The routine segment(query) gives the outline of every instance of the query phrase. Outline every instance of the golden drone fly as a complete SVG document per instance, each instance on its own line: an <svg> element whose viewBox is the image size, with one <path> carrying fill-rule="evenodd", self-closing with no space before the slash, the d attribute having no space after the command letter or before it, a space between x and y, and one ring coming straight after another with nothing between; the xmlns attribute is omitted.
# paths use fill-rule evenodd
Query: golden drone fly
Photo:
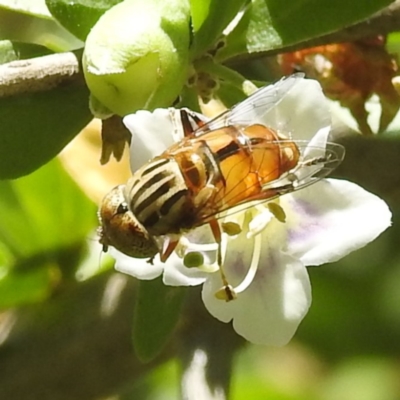
<svg viewBox="0 0 400 400"><path fill-rule="evenodd" d="M309 155L306 150L308 142L293 140L263 124L254 122L255 114L260 118L279 103L304 75L294 74L272 85L261 88L247 99L208 122L204 122L195 114L185 109L179 110L184 138L138 169L125 185L120 185L107 194L101 205L99 213L101 222L100 242L105 248L112 246L126 255L136 258L152 258L159 252L161 261L165 262L177 245L180 235L204 224L210 224L216 243L221 244L221 229L218 219L224 216L228 210L242 209L257 202L264 202L281 195L297 190L314 183L326 176L339 165L344 156L344 147L329 142L326 147L313 147ZM226 288L228 300L233 296ZM228 288L222 271L223 284ZM219 250L218 263L222 263Z"/></svg>

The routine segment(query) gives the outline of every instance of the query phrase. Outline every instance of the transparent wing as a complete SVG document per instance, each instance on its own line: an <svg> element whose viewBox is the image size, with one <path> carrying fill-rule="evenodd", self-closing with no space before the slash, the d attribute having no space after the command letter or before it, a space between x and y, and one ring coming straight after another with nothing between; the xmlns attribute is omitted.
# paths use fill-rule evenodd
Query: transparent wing
<svg viewBox="0 0 400 400"><path fill-rule="evenodd" d="M326 147L320 147L312 146L311 150L307 141L294 141L297 145L302 155L300 160L296 167L290 171L281 175L278 179L269 181L267 176L261 191L252 197L240 202L234 207L220 207L202 216L203 224L212 219L219 219L233 214L274 199L285 194L300 190L313 184L326 177L335 170L342 161L345 154L345 148L339 144L328 142ZM229 192L224 195L229 195Z"/></svg>
<svg viewBox="0 0 400 400"><path fill-rule="evenodd" d="M296 84L304 78L304 73L297 73L281 79L274 84L263 87L258 90L253 94L243 101L237 104L230 109L224 112L197 129L194 133L195 136L199 136L211 130L219 129L225 126L230 125L247 126L257 123L266 124L266 121L263 121L263 116L274 107L278 105L281 101L291 90Z"/></svg>
<svg viewBox="0 0 400 400"><path fill-rule="evenodd" d="M277 196L287 193L299 190L316 182L328 176L343 160L345 153L345 148L339 144L328 142L325 148L307 145L302 141L294 141L298 146L302 155L301 160L296 167L273 182L266 183L263 187L263 191L266 192L269 190L278 190Z"/></svg>

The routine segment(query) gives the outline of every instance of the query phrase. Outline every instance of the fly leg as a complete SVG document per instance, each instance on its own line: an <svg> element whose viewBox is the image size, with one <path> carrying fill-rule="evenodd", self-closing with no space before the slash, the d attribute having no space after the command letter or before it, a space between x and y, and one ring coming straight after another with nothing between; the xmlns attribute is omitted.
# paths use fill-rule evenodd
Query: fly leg
<svg viewBox="0 0 400 400"><path fill-rule="evenodd" d="M166 262L169 257L175 249L179 242L179 240L175 240L168 238L167 238L165 243L164 243L162 251L160 253L160 258L161 262Z"/></svg>
<svg viewBox="0 0 400 400"><path fill-rule="evenodd" d="M229 283L224 272L222 258L222 249L221 251L222 235L220 225L216 219L212 219L209 223L211 229L216 242L218 246L217 251L217 263L219 267L221 278L223 285L215 294L218 299L225 300L227 302L236 299L236 294L233 288Z"/></svg>
<svg viewBox="0 0 400 400"><path fill-rule="evenodd" d="M185 138L186 137L191 136L195 130L205 125L205 122L200 119L195 113L191 112L190 111L190 110L183 109L181 110L180 111L180 116L183 129Z"/></svg>

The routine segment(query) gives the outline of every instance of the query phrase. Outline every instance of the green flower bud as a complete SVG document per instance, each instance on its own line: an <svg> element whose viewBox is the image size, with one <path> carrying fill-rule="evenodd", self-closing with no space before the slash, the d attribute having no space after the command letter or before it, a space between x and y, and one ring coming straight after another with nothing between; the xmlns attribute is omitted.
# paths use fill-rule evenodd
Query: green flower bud
<svg viewBox="0 0 400 400"><path fill-rule="evenodd" d="M87 38L83 59L84 74L92 96L112 112L123 116L141 109L151 109L170 106L179 94L187 77L189 64L190 12L188 0L126 0L113 7L104 14L93 28Z"/></svg>

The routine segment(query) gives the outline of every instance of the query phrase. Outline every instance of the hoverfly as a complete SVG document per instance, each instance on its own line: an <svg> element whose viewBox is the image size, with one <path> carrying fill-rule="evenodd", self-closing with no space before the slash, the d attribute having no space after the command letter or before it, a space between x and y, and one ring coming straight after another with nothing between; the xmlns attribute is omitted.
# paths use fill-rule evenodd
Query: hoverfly
<svg viewBox="0 0 400 400"><path fill-rule="evenodd" d="M339 165L344 156L344 149L341 145L329 143L325 146L310 146L308 142L294 140L267 126L265 115L277 105L303 77L303 74L296 74L281 80L275 84L261 88L247 99L206 123L195 114L185 109L179 111L184 138L138 169L126 184L114 188L103 200L99 213L101 223L100 240L106 250L109 245L133 258L152 258L159 252L161 261L165 261L178 244L180 235L204 224L209 224L216 241L220 246L221 238L221 228L217 220L229 212L248 207L258 202L264 202L312 184L326 176ZM160 248L160 238L164 240L164 247Z"/></svg>

